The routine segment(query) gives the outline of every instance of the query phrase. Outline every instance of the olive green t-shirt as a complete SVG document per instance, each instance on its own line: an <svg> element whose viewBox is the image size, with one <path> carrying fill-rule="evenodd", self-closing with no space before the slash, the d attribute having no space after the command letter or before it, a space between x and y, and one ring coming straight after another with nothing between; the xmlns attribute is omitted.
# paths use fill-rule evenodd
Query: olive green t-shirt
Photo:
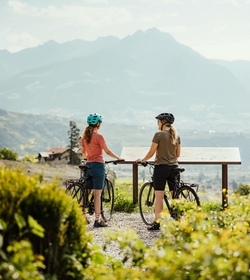
<svg viewBox="0 0 250 280"><path fill-rule="evenodd" d="M180 144L180 137L178 136L176 145L172 144L170 132L166 130L162 131L156 132L153 138L152 142L153 142L159 145L158 146L156 152L155 161L155 165L165 164L170 165L178 165L178 161L176 156L176 152L178 144Z"/></svg>

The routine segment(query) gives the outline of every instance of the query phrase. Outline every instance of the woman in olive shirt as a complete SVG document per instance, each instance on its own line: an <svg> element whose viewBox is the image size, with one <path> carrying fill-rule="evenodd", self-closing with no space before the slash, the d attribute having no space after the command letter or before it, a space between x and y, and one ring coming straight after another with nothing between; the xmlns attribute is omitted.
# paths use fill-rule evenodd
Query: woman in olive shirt
<svg viewBox="0 0 250 280"><path fill-rule="evenodd" d="M181 147L180 142L180 137L178 134L176 129L172 125L174 122L174 116L169 113L162 113L155 117L158 122L158 128L159 132L156 132L153 138L151 146L148 152L143 159L138 159L137 162L143 162L149 160L155 153L155 158L154 165L155 165L153 177L153 184L155 192L156 201L155 206L155 223L147 230L160 230L160 225L159 221L160 217L160 214L163 209L163 201L166 182L167 180L171 194L173 190L175 175L172 171L172 169L178 166L178 158L180 155L180 151Z"/></svg>

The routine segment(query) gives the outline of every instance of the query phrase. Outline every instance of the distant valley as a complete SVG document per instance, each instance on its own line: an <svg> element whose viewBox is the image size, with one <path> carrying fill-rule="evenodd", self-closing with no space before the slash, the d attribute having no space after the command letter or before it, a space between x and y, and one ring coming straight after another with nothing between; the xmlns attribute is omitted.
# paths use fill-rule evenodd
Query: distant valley
<svg viewBox="0 0 250 280"><path fill-rule="evenodd" d="M35 115L11 112L0 109L0 148L6 147L16 152L22 157L26 154L35 155L55 147L65 147L69 145L68 131L70 130L69 123L70 119L51 116ZM250 169L250 134L233 132L217 133L210 131L195 131L188 129L178 129L181 138L182 146L189 147L239 147L242 161L241 168L245 170ZM117 153L120 154L123 147L135 147L150 146L153 134L156 130L156 125L149 126L121 125L112 123L107 120L103 122L100 132L104 135L109 147ZM74 119L81 133L86 125L85 120L80 120Z"/></svg>

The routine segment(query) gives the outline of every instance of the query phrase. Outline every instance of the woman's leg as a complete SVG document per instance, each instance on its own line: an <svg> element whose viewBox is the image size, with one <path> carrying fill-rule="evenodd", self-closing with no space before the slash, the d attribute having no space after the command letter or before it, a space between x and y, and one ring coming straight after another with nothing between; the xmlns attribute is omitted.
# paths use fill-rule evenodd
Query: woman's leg
<svg viewBox="0 0 250 280"><path fill-rule="evenodd" d="M102 221L101 216L101 196L102 190L104 186L105 175L105 171L104 164L95 162L92 162L87 164L91 167L88 171L92 178L93 185L94 203L95 218L95 222L94 226L97 227L101 227L108 226Z"/></svg>
<svg viewBox="0 0 250 280"><path fill-rule="evenodd" d="M160 216L160 212L161 213L163 209L163 205L164 191L160 191L156 190L155 193L156 202L155 203L155 221L159 223Z"/></svg>
<svg viewBox="0 0 250 280"><path fill-rule="evenodd" d="M101 196L102 190L96 189L94 189L94 206L95 216L95 220L99 221L101 216L100 214L101 208Z"/></svg>

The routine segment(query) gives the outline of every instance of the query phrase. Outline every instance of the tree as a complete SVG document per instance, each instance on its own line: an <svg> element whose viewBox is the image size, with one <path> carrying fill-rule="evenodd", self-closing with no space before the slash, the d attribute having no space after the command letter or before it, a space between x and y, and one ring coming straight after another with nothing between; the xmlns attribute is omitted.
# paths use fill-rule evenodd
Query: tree
<svg viewBox="0 0 250 280"><path fill-rule="evenodd" d="M70 141L70 164L79 164L80 160L79 159L75 154L73 151L74 148L79 148L79 139L80 135L79 133L80 129L79 129L74 121L70 121L69 127L70 125L70 130L68 132L69 137Z"/></svg>
<svg viewBox="0 0 250 280"><path fill-rule="evenodd" d="M5 148L0 149L0 159L12 160L16 161L18 158L18 154L14 152L9 149L4 147Z"/></svg>
<svg viewBox="0 0 250 280"><path fill-rule="evenodd" d="M249 195L250 191L250 185L244 184L240 184L238 188L239 189L236 189L235 193L239 194L240 196L244 196Z"/></svg>

